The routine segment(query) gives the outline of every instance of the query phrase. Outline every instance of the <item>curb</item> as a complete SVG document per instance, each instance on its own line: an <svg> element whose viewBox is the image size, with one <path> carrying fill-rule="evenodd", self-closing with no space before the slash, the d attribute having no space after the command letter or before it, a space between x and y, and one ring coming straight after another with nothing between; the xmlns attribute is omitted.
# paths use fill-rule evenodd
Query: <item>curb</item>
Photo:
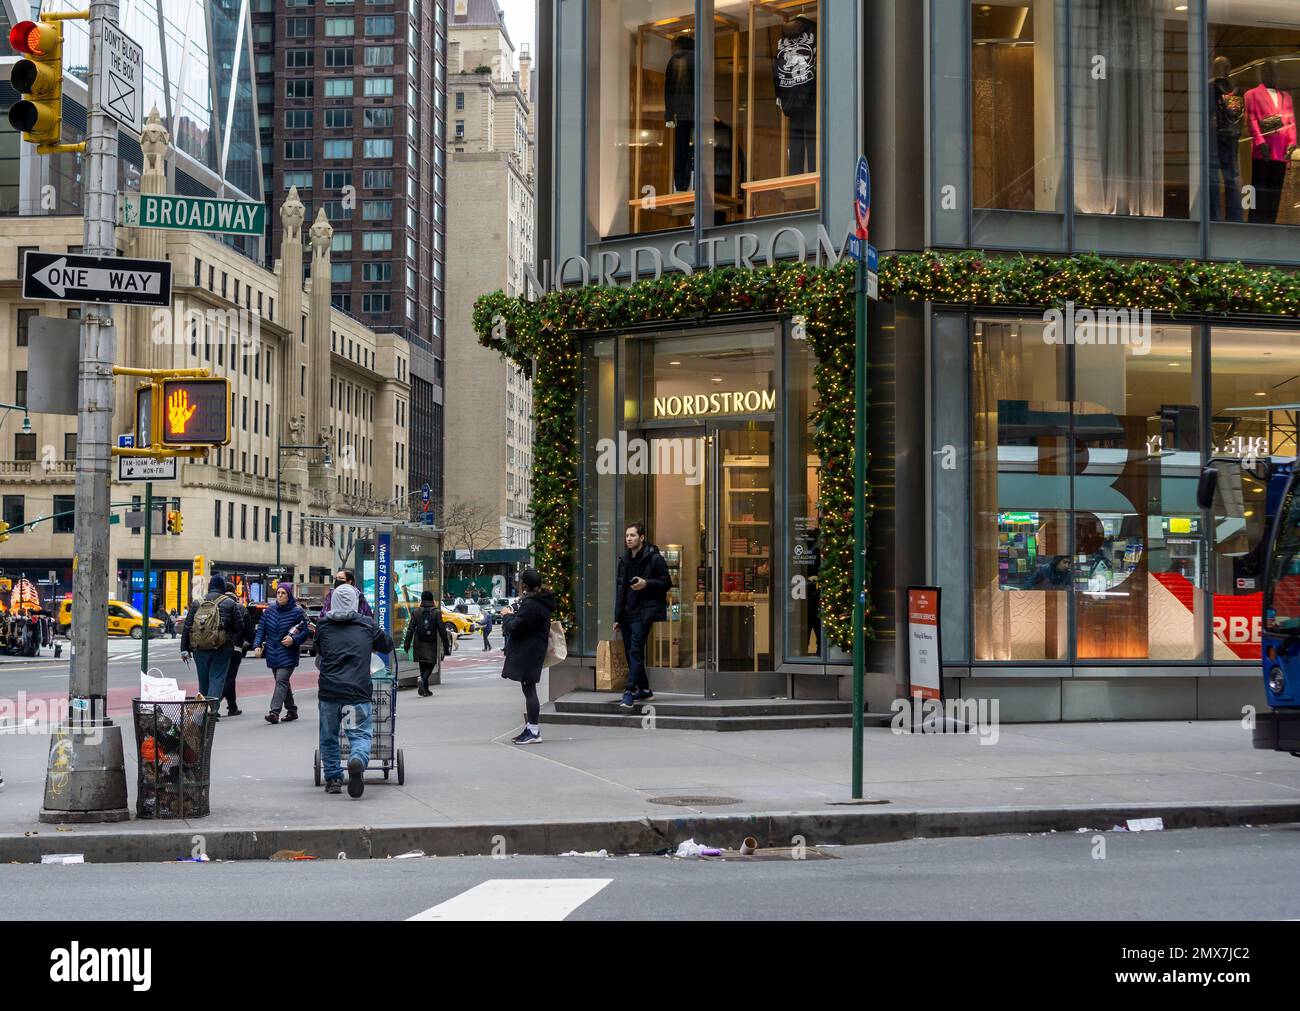
<svg viewBox="0 0 1300 1011"><path fill-rule="evenodd" d="M190 858L198 844L211 860L265 860L278 850L302 850L321 858L380 859L420 849L428 856L546 855L605 849L611 853L651 855L692 837L716 845L736 847L745 836L755 836L764 848L790 847L797 835L808 845L860 845L916 839L1096 830L1104 831L1131 818L1162 817L1166 830L1300 822L1300 801L1187 804L1147 804L933 810L894 810L880 806L867 810L708 815L667 818L433 825L203 830L200 822L183 830L150 832L106 831L0 835L0 863L38 863L45 853L82 853L86 863L167 862Z"/></svg>

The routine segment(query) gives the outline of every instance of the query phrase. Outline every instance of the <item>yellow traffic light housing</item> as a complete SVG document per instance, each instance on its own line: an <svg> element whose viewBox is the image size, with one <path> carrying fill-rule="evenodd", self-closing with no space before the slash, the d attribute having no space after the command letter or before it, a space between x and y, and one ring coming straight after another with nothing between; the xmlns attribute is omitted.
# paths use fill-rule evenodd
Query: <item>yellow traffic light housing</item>
<svg viewBox="0 0 1300 1011"><path fill-rule="evenodd" d="M0 544L9 540L9 524L4 522L0 522Z"/></svg>
<svg viewBox="0 0 1300 1011"><path fill-rule="evenodd" d="M177 510L170 510L167 514L166 527L169 534L181 534L183 527L183 518L181 512Z"/></svg>
<svg viewBox="0 0 1300 1011"><path fill-rule="evenodd" d="M24 97L9 109L9 121L13 128L21 132L25 141L38 145L39 153L49 153L41 149L58 145L61 139L62 111L62 48L63 34L61 21L23 21L14 26L9 35L9 43L14 52L24 56L11 69L11 85Z"/></svg>

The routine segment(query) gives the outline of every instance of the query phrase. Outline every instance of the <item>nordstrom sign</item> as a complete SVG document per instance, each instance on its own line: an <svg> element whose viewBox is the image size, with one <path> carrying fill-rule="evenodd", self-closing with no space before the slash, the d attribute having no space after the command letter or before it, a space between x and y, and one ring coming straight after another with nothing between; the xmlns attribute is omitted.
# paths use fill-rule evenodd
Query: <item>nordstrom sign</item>
<svg viewBox="0 0 1300 1011"><path fill-rule="evenodd" d="M761 391L750 390L706 394L659 397L654 397L653 412L655 418L675 418L737 413L775 412L776 394L774 390Z"/></svg>
<svg viewBox="0 0 1300 1011"><path fill-rule="evenodd" d="M835 266L847 251L848 233L838 248L823 224L818 224L815 239L806 238L802 229L785 226L772 233L764 243L758 233L746 233L702 239L697 243L692 239L683 239L671 245L666 260L661 248L640 245L631 249L626 260L618 250L599 250L590 260L581 256L568 257L554 272L550 260L543 263L541 277L530 264L524 267L526 297L531 301L546 293L571 285L613 287L651 278L658 280L667 271L690 276L699 270L711 270L722 264L750 270L792 258L803 264L811 259L819 266Z"/></svg>

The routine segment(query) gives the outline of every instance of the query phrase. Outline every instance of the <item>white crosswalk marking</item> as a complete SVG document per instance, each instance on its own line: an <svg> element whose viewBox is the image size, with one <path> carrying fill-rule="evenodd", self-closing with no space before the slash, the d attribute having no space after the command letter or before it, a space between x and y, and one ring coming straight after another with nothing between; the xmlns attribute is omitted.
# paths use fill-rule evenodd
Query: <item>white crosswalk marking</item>
<svg viewBox="0 0 1300 1011"><path fill-rule="evenodd" d="M494 879L486 881L446 901L408 918L412 921L561 921L607 886L613 879Z"/></svg>

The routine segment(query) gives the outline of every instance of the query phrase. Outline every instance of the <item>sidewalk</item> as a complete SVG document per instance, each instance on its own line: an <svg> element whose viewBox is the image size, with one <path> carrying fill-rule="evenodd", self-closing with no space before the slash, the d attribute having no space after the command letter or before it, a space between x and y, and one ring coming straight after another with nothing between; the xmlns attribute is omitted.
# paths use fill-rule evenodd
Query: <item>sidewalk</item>
<svg viewBox="0 0 1300 1011"><path fill-rule="evenodd" d="M406 690L399 695L397 738L405 753L406 783L400 787L371 772L363 799L326 795L312 784L312 758L316 743L314 688L301 690L302 721L274 727L263 722L264 698L241 700L246 715L220 722L214 750L213 814L205 819L78 827L58 834L62 850L75 852L77 835L291 829L544 823L797 812L833 813L865 809L833 806L850 801L850 731L841 729L716 733L543 725L544 743L520 749L508 743L523 717L518 686L499 677L500 654L465 650L457 654L430 700ZM865 754L866 797L889 804L872 810L891 813L1092 806L1108 809L1147 805L1292 804L1300 821L1300 762L1288 755L1252 750L1249 730L1233 722L1008 725L994 745L981 745L979 736L894 735L887 729L867 730ZM0 794L0 834L53 836L56 828L36 821L43 790L48 734L0 734L0 764L7 786ZM135 797L134 740L129 720L122 720L131 806ZM678 807L651 802L662 798L695 798ZM716 806L704 798L735 800Z"/></svg>

